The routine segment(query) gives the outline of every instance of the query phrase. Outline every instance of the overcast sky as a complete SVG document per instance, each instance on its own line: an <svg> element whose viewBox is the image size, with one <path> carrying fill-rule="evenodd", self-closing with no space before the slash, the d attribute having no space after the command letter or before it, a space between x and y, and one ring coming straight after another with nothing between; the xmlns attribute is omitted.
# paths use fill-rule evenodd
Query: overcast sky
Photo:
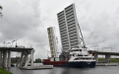
<svg viewBox="0 0 119 74"><path fill-rule="evenodd" d="M6 41L6 43L15 39L17 39L18 46L23 45L27 47L33 47L35 50L35 58L46 58L47 56L47 50L50 50L49 45L47 32L47 28L51 26L55 27L56 35L58 38L58 49L60 52L61 47L59 31L57 17L57 13L63 10L64 8L73 3L75 3L76 11L79 23L81 27L86 45L89 46L98 46L101 51L103 47L112 47L112 50L117 51L119 51L119 0L0 0L0 5L3 6L3 11L2 9L3 16L4 17L0 18L0 46L3 46L3 42ZM15 45L15 44L16 43L12 44Z"/></svg>

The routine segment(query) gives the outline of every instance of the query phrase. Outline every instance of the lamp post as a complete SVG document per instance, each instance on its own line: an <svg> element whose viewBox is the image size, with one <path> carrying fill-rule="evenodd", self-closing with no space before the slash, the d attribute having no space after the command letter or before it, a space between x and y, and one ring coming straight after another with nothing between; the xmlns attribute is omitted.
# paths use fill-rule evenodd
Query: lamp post
<svg viewBox="0 0 119 74"><path fill-rule="evenodd" d="M103 49L102 47L102 51L103 53ZM103 59L103 54L102 57Z"/></svg>
<svg viewBox="0 0 119 74"><path fill-rule="evenodd" d="M109 47L111 50L112 53L112 47Z"/></svg>
<svg viewBox="0 0 119 74"><path fill-rule="evenodd" d="M5 48L5 43L6 43L4 40L3 45Z"/></svg>
<svg viewBox="0 0 119 74"><path fill-rule="evenodd" d="M112 47L104 47L104 49L111 49L112 52Z"/></svg>
<svg viewBox="0 0 119 74"><path fill-rule="evenodd" d="M11 42L7 42L6 46L6 48L8 44L11 44Z"/></svg>
<svg viewBox="0 0 119 74"><path fill-rule="evenodd" d="M15 41L16 41L16 45L17 43L17 39L16 39L12 41L12 46Z"/></svg>

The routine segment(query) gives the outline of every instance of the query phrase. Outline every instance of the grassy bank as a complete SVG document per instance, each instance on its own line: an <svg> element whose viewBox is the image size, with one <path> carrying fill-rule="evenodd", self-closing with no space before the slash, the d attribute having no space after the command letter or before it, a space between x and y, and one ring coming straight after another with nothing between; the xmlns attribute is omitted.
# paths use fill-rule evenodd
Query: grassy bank
<svg viewBox="0 0 119 74"><path fill-rule="evenodd" d="M119 62L119 58L112 58L111 57L110 62ZM101 61L105 61L105 58L100 58L97 60Z"/></svg>
<svg viewBox="0 0 119 74"><path fill-rule="evenodd" d="M11 73L0 67L0 74L13 74Z"/></svg>

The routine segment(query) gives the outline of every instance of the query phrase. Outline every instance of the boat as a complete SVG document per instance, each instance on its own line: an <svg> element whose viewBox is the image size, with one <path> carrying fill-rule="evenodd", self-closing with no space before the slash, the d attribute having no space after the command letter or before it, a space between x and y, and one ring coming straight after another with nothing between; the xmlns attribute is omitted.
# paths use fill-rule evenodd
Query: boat
<svg viewBox="0 0 119 74"><path fill-rule="evenodd" d="M72 48L72 50L70 50L70 56L66 58L69 60L65 61L61 61L59 60L58 62L58 58L54 58L44 59L43 64L46 65L53 65L55 67L66 67L79 68L93 67L95 67L96 60L95 60L93 55L88 53L86 48Z"/></svg>
<svg viewBox="0 0 119 74"><path fill-rule="evenodd" d="M54 33L51 32L54 32L49 30L51 29L48 29L49 40L51 53L51 57L47 59L44 59L43 64L47 65L51 65L59 67L69 67L80 68L91 67L95 67L95 62L96 62L93 55L88 53L87 49L83 36L82 32L77 19L75 11L75 4L71 4L71 5L65 8L64 10L57 14L58 18L60 32L62 47L62 51L61 49L62 53L61 52L60 56L57 57L57 50L55 49L57 44L56 44L57 42L55 38L55 37Z"/></svg>

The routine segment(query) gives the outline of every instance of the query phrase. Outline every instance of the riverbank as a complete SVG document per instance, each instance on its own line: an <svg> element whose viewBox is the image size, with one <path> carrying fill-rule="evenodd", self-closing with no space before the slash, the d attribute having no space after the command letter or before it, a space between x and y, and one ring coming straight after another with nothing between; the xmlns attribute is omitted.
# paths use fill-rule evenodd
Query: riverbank
<svg viewBox="0 0 119 74"><path fill-rule="evenodd" d="M118 66L118 63L96 63L96 66Z"/></svg>
<svg viewBox="0 0 119 74"><path fill-rule="evenodd" d="M13 74L11 73L0 67L0 74Z"/></svg>
<svg viewBox="0 0 119 74"><path fill-rule="evenodd" d="M112 58L111 57L110 62L114 62L119 63L119 58ZM105 60L105 58L98 58L98 61L100 61L104 62Z"/></svg>

